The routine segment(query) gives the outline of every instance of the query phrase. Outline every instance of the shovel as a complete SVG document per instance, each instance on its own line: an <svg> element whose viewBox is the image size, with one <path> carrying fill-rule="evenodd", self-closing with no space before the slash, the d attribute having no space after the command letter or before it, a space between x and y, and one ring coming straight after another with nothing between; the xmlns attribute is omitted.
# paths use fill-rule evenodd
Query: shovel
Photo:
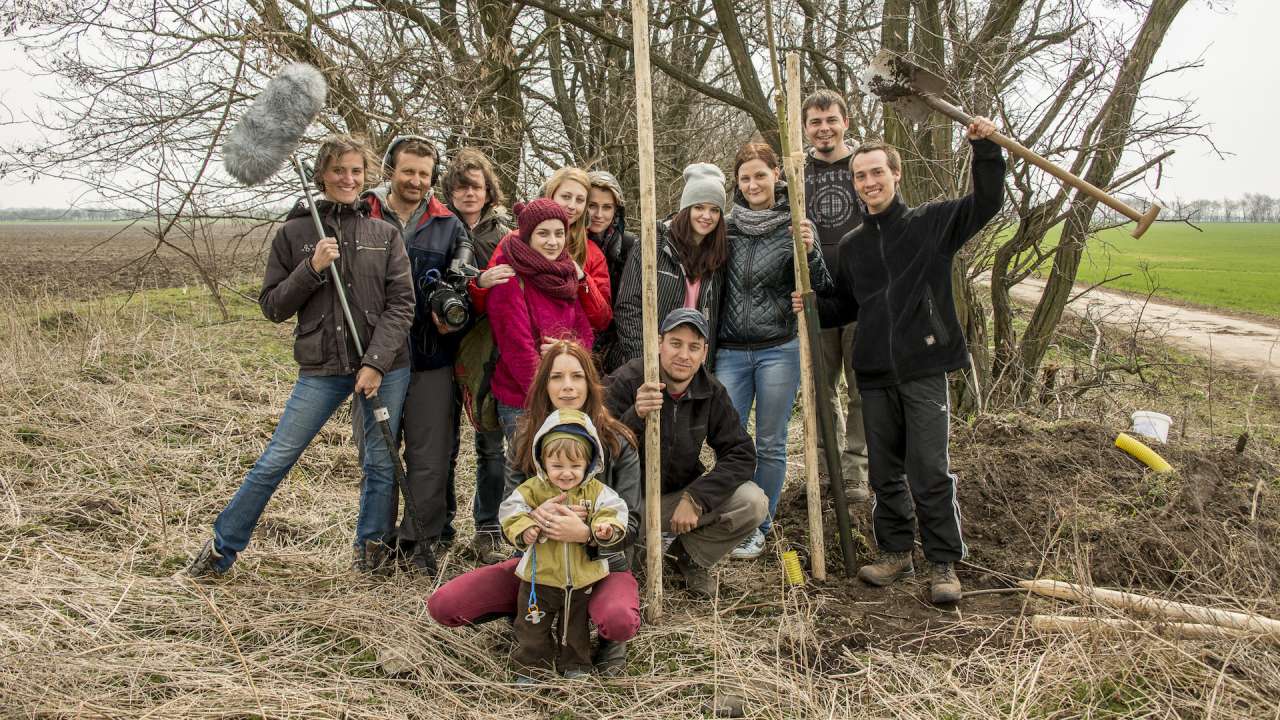
<svg viewBox="0 0 1280 720"><path fill-rule="evenodd" d="M863 87L904 115L918 121L924 121L932 111L942 114L963 125L970 125L974 118L948 100L947 86L945 80L887 50L881 50L861 77ZM1138 223L1131 234L1136 239L1143 235L1161 210L1159 205L1152 203L1146 212L1142 213L1090 183L1065 170L1005 135L995 131L988 138L1007 150Z"/></svg>

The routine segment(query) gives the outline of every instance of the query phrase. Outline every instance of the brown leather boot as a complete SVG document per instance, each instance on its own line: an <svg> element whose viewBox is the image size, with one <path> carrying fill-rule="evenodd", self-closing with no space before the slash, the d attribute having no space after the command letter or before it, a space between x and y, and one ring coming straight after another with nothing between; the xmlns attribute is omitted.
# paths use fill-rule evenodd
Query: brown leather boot
<svg viewBox="0 0 1280 720"><path fill-rule="evenodd" d="M930 590L931 601L935 604L957 603L961 598L962 592L961 584L955 572L953 563L947 562L934 562L931 567Z"/></svg>
<svg viewBox="0 0 1280 720"><path fill-rule="evenodd" d="M875 562L859 569L858 578L870 584L877 586L886 586L900 579L914 574L914 569L911 551L899 552L886 552L882 551Z"/></svg>

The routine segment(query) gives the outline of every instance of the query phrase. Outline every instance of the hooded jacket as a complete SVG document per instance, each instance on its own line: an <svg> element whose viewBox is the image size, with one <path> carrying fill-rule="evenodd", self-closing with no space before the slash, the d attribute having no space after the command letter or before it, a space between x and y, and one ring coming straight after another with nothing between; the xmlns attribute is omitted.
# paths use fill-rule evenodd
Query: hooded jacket
<svg viewBox="0 0 1280 720"><path fill-rule="evenodd" d="M432 195L427 201L427 206L405 246L410 262L413 288L415 292L415 310L410 336L412 369L416 372L452 366L458 346L467 328L441 336L432 320L429 298L437 284L427 276L433 270L443 275L448 270L459 245L470 242L465 224L450 212L443 204ZM382 218L386 210L387 187L379 187L365 193L364 198L369 204L371 217Z"/></svg>
<svg viewBox="0 0 1280 720"><path fill-rule="evenodd" d="M624 362L625 358L619 347L618 309L625 270L630 258L635 255L634 250L638 242L636 236L626 230L626 210L620 187L611 185L607 186L615 197L615 216L612 224L597 237L588 235L600 248L604 256L610 281L613 309L613 319L609 325L598 332L594 349L597 355L602 361L604 373L611 372Z"/></svg>
<svg viewBox="0 0 1280 720"><path fill-rule="evenodd" d="M661 411L661 494L687 491L704 512L719 508L743 483L752 481L756 465L756 455L753 441L744 428L724 386L703 368L699 369L682 395L675 399L664 389L664 401ZM638 358L624 365L609 378L606 404L612 414L642 437L646 421L635 412L636 391L644 381L643 360ZM711 447L715 455L715 464L709 471L700 460L704 443ZM642 464L644 448L640 450Z"/></svg>
<svg viewBox="0 0 1280 720"><path fill-rule="evenodd" d="M329 270L317 274L309 262L319 239L308 207L303 201L295 205L273 240L258 301L264 316L278 324L296 315L294 355L303 376L354 374L364 364L384 374L408 365L407 336L413 317L414 301L409 262L400 234L390 224L369 218L366 204L344 205L322 199L317 205L326 234L338 240L340 256L334 263L346 284L347 299L365 352L363 357L357 356Z"/></svg>
<svg viewBox="0 0 1280 720"><path fill-rule="evenodd" d="M639 253L634 253L629 257L618 293L614 311L618 337L606 364L611 372L631 360L642 356L643 347L641 258ZM684 306L688 277L670 235L669 220L657 224L657 318L665 318L672 310ZM709 338L707 361L709 371L715 357L717 328L723 291L725 269L721 268L702 279L696 307L706 318L713 337Z"/></svg>
<svg viewBox="0 0 1280 720"><path fill-rule="evenodd" d="M538 473L523 483L502 502L499 511L499 521L508 540L525 553L515 571L516 576L528 582L566 589L587 587L604 578L610 572L606 559L591 559L585 544L564 542L542 538L531 547L523 542L524 531L537 525L531 514L533 509L562 493L566 494L565 505L586 505L588 509L587 526L592 529L596 524L607 523L615 528L610 542L599 544L601 555L620 550L627 534L628 508L619 495L596 478L603 465L604 449L590 418L578 410L561 409L550 413L535 436L533 445ZM547 434L557 429L568 430L587 437L594 447L593 457L579 485L567 491L559 489L547 479L541 452L542 441Z"/></svg>
<svg viewBox="0 0 1280 720"><path fill-rule="evenodd" d="M772 218L763 231L752 231L744 226L743 213L750 207L740 191L735 190L735 205L726 218L730 259L726 265L725 290L718 332L719 348L754 349L771 347L788 342L797 336L797 323L790 296L795 286L789 200L786 183L778 183L775 189L775 205L771 208ZM811 286L820 297L833 292L832 281L817 245L807 255Z"/></svg>
<svg viewBox="0 0 1280 720"><path fill-rule="evenodd" d="M969 363L965 339L957 318L952 293L952 262L955 254L999 211L1003 198L1004 158L998 145L986 140L973 141L973 192L964 198L909 208L897 194L888 208L880 213L867 215L862 225L847 235L840 243L835 296L818 299L822 327L840 327L856 319L859 323L851 355L859 389L880 388L967 367Z"/></svg>
<svg viewBox="0 0 1280 720"><path fill-rule="evenodd" d="M514 407L522 407L540 361L541 338L571 336L585 347L590 347L594 338L592 328L581 302L581 296L565 299L551 297L517 275L513 278L491 289L487 310L499 356L490 385L494 397L503 404ZM509 234L503 242L523 242L518 235ZM501 245L494 257L501 257Z"/></svg>
<svg viewBox="0 0 1280 720"><path fill-rule="evenodd" d="M833 162L828 162L817 157L811 147L806 155L804 176L806 207L806 216L815 226L824 260L830 274L834 277L840 240L862 222L862 206L856 195L849 166L850 155Z"/></svg>

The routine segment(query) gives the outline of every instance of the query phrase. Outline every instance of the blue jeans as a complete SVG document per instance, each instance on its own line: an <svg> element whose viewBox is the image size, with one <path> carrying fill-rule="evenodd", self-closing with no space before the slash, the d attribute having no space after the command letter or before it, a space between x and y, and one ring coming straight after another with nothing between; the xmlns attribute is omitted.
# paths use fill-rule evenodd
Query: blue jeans
<svg viewBox="0 0 1280 720"><path fill-rule="evenodd" d="M497 411L503 435L509 444L516 431L519 418L523 415L523 407L510 406L497 402Z"/></svg>
<svg viewBox="0 0 1280 720"><path fill-rule="evenodd" d="M768 514L759 529L763 532L769 532L786 477L786 453L787 429L800 383L799 342L798 337L781 345L755 350L722 348L717 351L715 376L725 387L744 427L747 428L748 414L754 402L756 410L756 443L757 463L754 480L769 498Z"/></svg>
<svg viewBox="0 0 1280 720"><path fill-rule="evenodd" d="M337 408L353 393L356 375L302 376L296 382L279 423L268 445L214 525L215 548L223 557L218 562L219 570L227 570L246 547L264 509L280 483ZM381 432L372 414L372 403L362 403L366 444L363 460L365 480L361 494L354 545L361 547L368 540L382 540L389 529L387 525L395 481L392 463ZM410 377L409 368L390 371L384 378L378 394L389 410L392 435L398 434L402 408Z"/></svg>
<svg viewBox="0 0 1280 720"><path fill-rule="evenodd" d="M473 514L476 531L500 531L498 516L499 507L504 498L505 480L505 471L504 435L502 431L478 432L474 433L477 469L475 492L473 502Z"/></svg>

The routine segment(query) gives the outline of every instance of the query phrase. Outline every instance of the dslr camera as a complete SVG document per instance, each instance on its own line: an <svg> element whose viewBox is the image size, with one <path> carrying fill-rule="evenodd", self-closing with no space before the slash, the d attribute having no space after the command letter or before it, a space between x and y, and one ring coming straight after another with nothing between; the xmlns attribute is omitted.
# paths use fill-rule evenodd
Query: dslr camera
<svg viewBox="0 0 1280 720"><path fill-rule="evenodd" d="M471 309L467 291L467 283L471 278L479 275L480 271L471 265L473 258L472 248L468 240L460 243L449 266L443 274L436 270L429 270L425 278L428 289L427 294L427 304L438 319L452 330L460 329L470 321Z"/></svg>

